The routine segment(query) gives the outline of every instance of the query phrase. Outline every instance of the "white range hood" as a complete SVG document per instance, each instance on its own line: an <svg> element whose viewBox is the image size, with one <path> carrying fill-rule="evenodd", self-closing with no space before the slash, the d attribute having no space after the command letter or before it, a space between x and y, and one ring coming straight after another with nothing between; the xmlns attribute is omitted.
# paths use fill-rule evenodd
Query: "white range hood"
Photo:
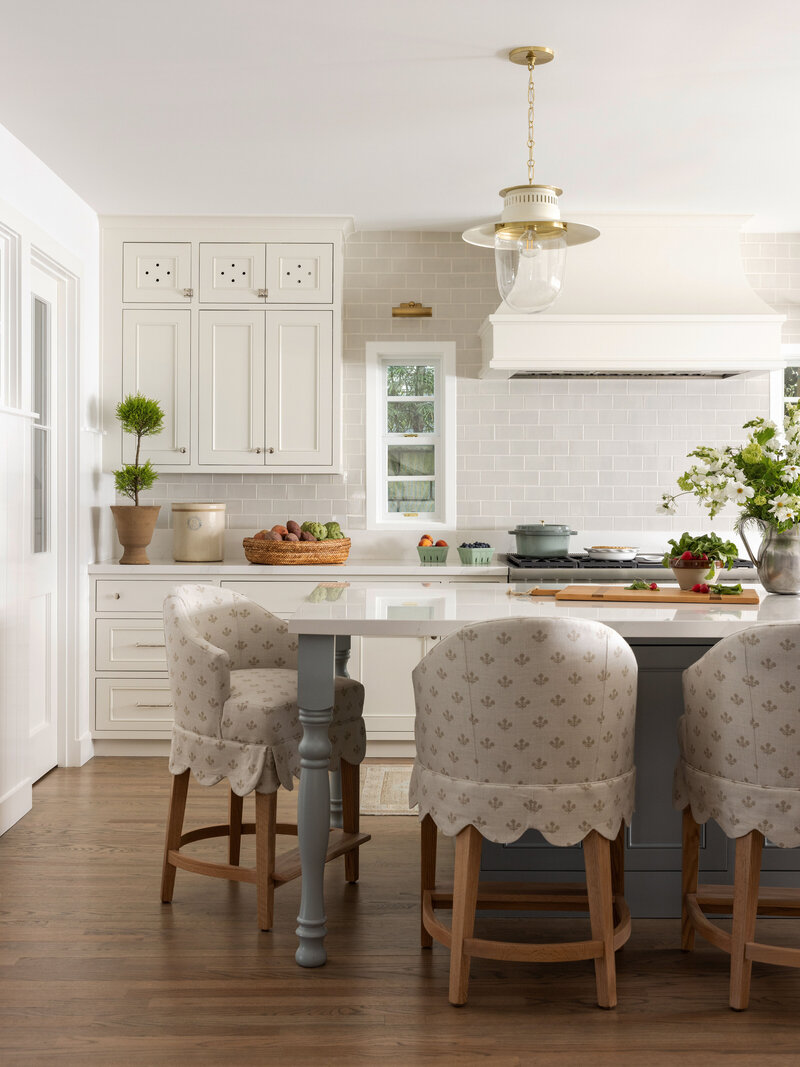
<svg viewBox="0 0 800 1067"><path fill-rule="evenodd" d="M545 313L519 314L503 306L485 320L480 330L483 353L482 377L719 377L762 372L783 366L780 352L782 316L771 309L750 287L741 264L740 233L747 216L669 216L608 214L576 217L576 221L598 227L600 239L569 251L563 289L552 309Z"/></svg>

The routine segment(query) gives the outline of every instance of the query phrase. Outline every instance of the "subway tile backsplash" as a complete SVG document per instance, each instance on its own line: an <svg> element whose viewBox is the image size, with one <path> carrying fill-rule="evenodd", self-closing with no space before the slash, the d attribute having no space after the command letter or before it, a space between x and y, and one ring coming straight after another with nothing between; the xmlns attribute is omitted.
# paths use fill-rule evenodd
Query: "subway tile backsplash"
<svg viewBox="0 0 800 1067"><path fill-rule="evenodd" d="M162 475L146 501L163 505L159 526L169 525L171 501L199 499L226 501L228 526L251 531L294 516L337 517L349 531L365 528L365 344L377 340L454 340L458 350L458 528L508 529L511 522L540 519L570 523L583 531L617 529L646 531L664 529L665 521L655 510L662 491L675 489L675 478L686 466L686 453L698 443L721 444L740 439L745 419L769 413L768 375L719 381L565 380L484 381L477 377L480 361L479 325L498 305L492 253L463 243L459 233L357 232L346 243L344 284L343 411L344 475ZM745 234L742 240L743 262L752 285L767 302L787 316L783 340L800 344L800 234ZM412 299L433 307L431 319L391 319L391 306ZM706 518L693 500L683 501L674 525Z"/></svg>

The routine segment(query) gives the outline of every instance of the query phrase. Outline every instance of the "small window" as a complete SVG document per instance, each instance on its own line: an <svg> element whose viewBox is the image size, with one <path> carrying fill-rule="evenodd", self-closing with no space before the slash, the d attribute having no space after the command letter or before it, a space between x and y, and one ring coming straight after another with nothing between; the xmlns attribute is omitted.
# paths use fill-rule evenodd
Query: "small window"
<svg viewBox="0 0 800 1067"><path fill-rule="evenodd" d="M785 344L780 347L785 364L784 369L771 372L770 393L770 417L782 428L784 415L788 406L800 402L800 345Z"/></svg>
<svg viewBox="0 0 800 1067"><path fill-rule="evenodd" d="M451 342L440 342L432 346L400 342L367 345L367 524L370 529L381 526L405 527L452 526L455 522L455 372L455 345Z"/></svg>

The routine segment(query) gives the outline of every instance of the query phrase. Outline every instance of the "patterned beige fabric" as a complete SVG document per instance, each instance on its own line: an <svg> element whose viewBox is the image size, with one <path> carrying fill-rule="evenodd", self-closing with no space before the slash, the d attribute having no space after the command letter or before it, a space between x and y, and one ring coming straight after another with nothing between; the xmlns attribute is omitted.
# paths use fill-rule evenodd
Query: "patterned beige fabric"
<svg viewBox="0 0 800 1067"><path fill-rule="evenodd" d="M417 756L411 780L410 799L450 837L471 824L491 841L507 843L536 828L552 845L574 845L594 829L611 840L616 837L622 821L629 821L633 811L635 776L633 754L637 667L631 648L611 629L599 623L554 619L512 619L467 626L438 644L414 670Z"/></svg>
<svg viewBox="0 0 800 1067"><path fill-rule="evenodd" d="M751 628L719 642L683 674L684 714L677 725L680 757L674 776L674 803L679 810L690 804L695 821L703 823L712 817L729 837L737 838L757 829L780 847L800 846L800 640L800 624L776 624Z"/></svg>
<svg viewBox="0 0 800 1067"><path fill-rule="evenodd" d="M281 785L289 790L300 771L299 744L302 734L297 705L297 643L284 622L240 594L210 586L183 586L165 600L164 612L167 658L175 713L169 768L174 775L190 768L201 785L212 785L227 777L235 793L243 796L252 791L273 792ZM335 703L330 733L332 745L331 770L341 758L355 765L363 760L367 741L362 717L364 686L352 679L336 678Z"/></svg>

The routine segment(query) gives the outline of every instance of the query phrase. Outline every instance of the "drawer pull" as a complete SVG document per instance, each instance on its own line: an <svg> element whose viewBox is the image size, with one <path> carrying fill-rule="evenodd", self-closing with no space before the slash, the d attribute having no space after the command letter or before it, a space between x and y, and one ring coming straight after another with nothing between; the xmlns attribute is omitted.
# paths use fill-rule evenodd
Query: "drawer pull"
<svg viewBox="0 0 800 1067"><path fill-rule="evenodd" d="M152 643L136 642L134 647L139 648L165 648L165 643Z"/></svg>
<svg viewBox="0 0 800 1067"><path fill-rule="evenodd" d="M118 600L120 599L121 595L119 592L112 593L113 599Z"/></svg>
<svg viewBox="0 0 800 1067"><path fill-rule="evenodd" d="M137 702L134 707L141 708L172 708L173 706L172 702L166 703L157 703Z"/></svg>

